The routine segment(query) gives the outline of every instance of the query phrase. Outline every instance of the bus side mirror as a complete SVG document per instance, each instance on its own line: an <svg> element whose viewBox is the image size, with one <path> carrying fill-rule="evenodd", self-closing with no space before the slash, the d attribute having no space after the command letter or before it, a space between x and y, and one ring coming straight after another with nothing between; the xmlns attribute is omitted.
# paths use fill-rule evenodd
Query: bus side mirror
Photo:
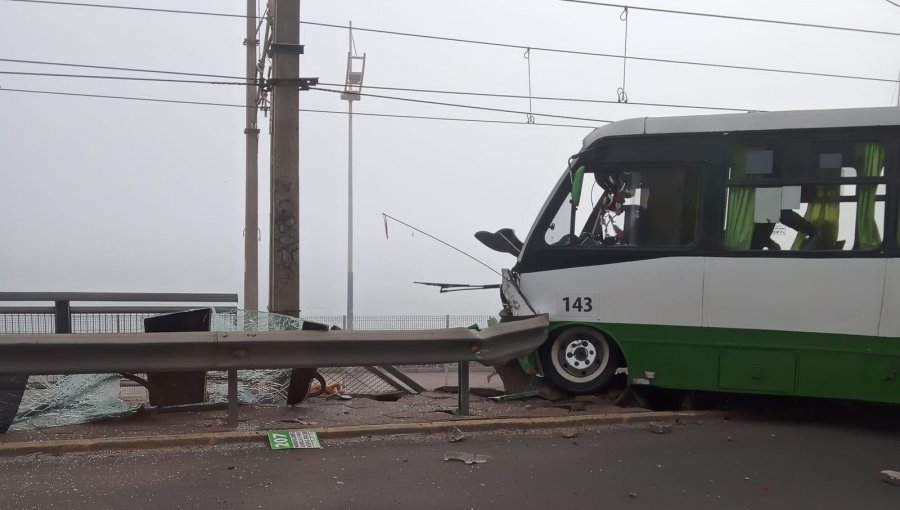
<svg viewBox="0 0 900 510"><path fill-rule="evenodd" d="M572 178L571 199L571 203L577 208L580 202L580 198L585 170L585 166L580 166L574 173Z"/></svg>

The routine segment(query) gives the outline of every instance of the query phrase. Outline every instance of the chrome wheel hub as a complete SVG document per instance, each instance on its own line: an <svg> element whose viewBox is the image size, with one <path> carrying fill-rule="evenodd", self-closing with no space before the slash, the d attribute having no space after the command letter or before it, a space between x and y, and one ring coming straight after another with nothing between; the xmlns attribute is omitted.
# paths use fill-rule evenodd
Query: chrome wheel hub
<svg viewBox="0 0 900 510"><path fill-rule="evenodd" d="M576 339L566 344L563 354L563 367L571 373L578 375L584 375L584 372L589 370L598 360L598 347L586 339Z"/></svg>

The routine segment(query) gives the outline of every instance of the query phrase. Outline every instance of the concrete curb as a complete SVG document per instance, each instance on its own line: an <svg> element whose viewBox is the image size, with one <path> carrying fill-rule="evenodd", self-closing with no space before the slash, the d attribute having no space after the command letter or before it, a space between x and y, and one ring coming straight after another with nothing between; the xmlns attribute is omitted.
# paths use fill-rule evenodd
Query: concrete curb
<svg viewBox="0 0 900 510"><path fill-rule="evenodd" d="M531 429L596 425L636 424L678 419L716 418L725 414L717 411L693 411L689 412L646 412L526 418L470 419L420 423L364 425L332 427L304 428L317 432L321 440L378 435L423 434L447 432L455 428L465 431L491 431L509 429ZM0 443L0 456L9 457L37 454L56 454L103 451L129 450L255 443L266 444L268 431L228 431L216 432L118 438L108 438ZM291 430L297 427L286 427L275 430Z"/></svg>

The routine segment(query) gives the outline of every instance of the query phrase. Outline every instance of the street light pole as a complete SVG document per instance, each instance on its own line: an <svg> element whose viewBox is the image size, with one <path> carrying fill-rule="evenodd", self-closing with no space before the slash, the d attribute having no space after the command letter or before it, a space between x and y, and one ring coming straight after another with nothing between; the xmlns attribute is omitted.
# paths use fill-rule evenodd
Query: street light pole
<svg viewBox="0 0 900 510"><path fill-rule="evenodd" d="M345 85L341 98L348 101L348 230L347 283L347 329L354 330L353 293L354 288L353 277L353 121L353 101L359 101L365 66L365 54L361 57L355 55L354 42L352 32L352 22L349 22L349 45L347 59L347 67Z"/></svg>
<svg viewBox="0 0 900 510"><path fill-rule="evenodd" d="M352 100L348 100L348 230L347 283L347 313L348 329L353 330L353 292L354 288L353 279L353 125L352 121L353 117Z"/></svg>

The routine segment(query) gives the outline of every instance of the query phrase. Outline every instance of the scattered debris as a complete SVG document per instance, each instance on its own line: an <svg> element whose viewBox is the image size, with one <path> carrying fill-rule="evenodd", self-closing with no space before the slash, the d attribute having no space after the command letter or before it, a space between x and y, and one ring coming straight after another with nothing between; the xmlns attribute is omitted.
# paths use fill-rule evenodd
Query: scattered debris
<svg viewBox="0 0 900 510"><path fill-rule="evenodd" d="M78 374L62 376L34 376L30 377L17 412L12 422L11 430L31 430L41 428L80 424L100 420L126 417L134 414L139 407L133 403L125 402L119 398L121 376L117 374Z"/></svg>
<svg viewBox="0 0 900 510"><path fill-rule="evenodd" d="M488 397L491 399L497 401L504 401L525 399L527 398L536 397L540 395L541 391L537 389L515 393L505 394L496 396Z"/></svg>
<svg viewBox="0 0 900 510"><path fill-rule="evenodd" d="M576 438L580 436L580 433L576 431L569 431L563 433L563 437L569 439L571 439Z"/></svg>
<svg viewBox="0 0 900 510"><path fill-rule="evenodd" d="M885 470L880 472L882 473L884 482L894 485L900 486L900 471Z"/></svg>
<svg viewBox="0 0 900 510"><path fill-rule="evenodd" d="M461 441L466 437L464 433L458 428L454 428L450 433L449 438L448 437L449 442L457 442Z"/></svg>
<svg viewBox="0 0 900 510"><path fill-rule="evenodd" d="M558 408L565 409L572 412L579 411L585 411L587 406L585 402L567 402L565 403L554 403L547 407L554 407Z"/></svg>
<svg viewBox="0 0 900 510"><path fill-rule="evenodd" d="M472 387L469 392L472 395L489 398L504 395L506 392L492 388L484 388ZM454 386L442 386L435 389L434 392L443 393L458 394L459 390L458 386Z"/></svg>
<svg viewBox="0 0 900 510"><path fill-rule="evenodd" d="M455 451L449 451L444 453L444 461L456 460L461 461L468 465L486 463L490 456L486 455Z"/></svg>
<svg viewBox="0 0 900 510"><path fill-rule="evenodd" d="M629 492L628 494L629 498L634 499L638 498L637 497L637 493L633 492Z"/></svg>
<svg viewBox="0 0 900 510"><path fill-rule="evenodd" d="M229 466L228 465L227 470L235 470L235 466Z"/></svg>
<svg viewBox="0 0 900 510"><path fill-rule="evenodd" d="M673 425L670 423L652 422L647 425L647 430L657 434L667 434L673 432Z"/></svg>
<svg viewBox="0 0 900 510"><path fill-rule="evenodd" d="M286 419L280 420L281 422L286 423L294 423L306 426L314 426L318 423L316 422L310 422L302 420L298 418L289 418L291 419Z"/></svg>
<svg viewBox="0 0 900 510"><path fill-rule="evenodd" d="M319 440L316 432L307 430L296 430L292 431L273 431L268 433L268 440L271 450L293 449L321 448L321 444Z"/></svg>
<svg viewBox="0 0 900 510"><path fill-rule="evenodd" d="M342 384L339 382L333 382L329 383L326 383L324 390L321 392L325 396L333 396L331 395L341 396Z"/></svg>
<svg viewBox="0 0 900 510"><path fill-rule="evenodd" d="M727 441L731 442L733 441L733 437L729 435L728 437L727 435Z"/></svg>

